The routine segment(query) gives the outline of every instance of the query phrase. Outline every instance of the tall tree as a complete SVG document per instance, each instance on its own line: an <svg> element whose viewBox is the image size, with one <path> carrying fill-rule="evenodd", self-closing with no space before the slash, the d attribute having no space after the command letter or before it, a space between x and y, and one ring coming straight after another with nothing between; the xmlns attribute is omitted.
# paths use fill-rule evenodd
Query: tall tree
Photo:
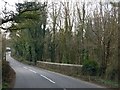
<svg viewBox="0 0 120 90"><path fill-rule="evenodd" d="M26 2L22 4L20 3L17 4L18 9L17 7L18 12L22 12L22 15L21 13L18 17L18 20L15 22L18 24L13 24L11 28L10 26L10 30L12 30L11 34L13 32L15 31L12 31L16 29L20 30L14 35L19 35L19 37L18 41L22 41L21 42L23 46L18 46L21 47L21 50L18 52L23 54L21 55L27 59L31 57L33 59L29 61L34 61L35 65L37 60L42 60L43 58L44 40L45 36L46 24L47 15L46 10L46 3L43 4L34 2ZM28 10L35 7L39 7L39 10L30 11ZM23 12L26 7L28 11L23 13ZM32 17L34 16L35 18L33 19ZM15 42L14 44L16 44ZM28 17L30 18L27 18ZM14 39L14 36L13 37Z"/></svg>

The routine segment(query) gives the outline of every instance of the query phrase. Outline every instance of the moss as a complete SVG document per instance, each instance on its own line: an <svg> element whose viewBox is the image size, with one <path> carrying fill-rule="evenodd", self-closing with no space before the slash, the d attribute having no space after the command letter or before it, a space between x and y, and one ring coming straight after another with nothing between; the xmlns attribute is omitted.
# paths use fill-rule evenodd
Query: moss
<svg viewBox="0 0 120 90"><path fill-rule="evenodd" d="M3 60L2 63L2 86L3 90L6 90L3 88L9 88L13 87L13 81L15 78L15 74L14 70L10 67L9 62Z"/></svg>

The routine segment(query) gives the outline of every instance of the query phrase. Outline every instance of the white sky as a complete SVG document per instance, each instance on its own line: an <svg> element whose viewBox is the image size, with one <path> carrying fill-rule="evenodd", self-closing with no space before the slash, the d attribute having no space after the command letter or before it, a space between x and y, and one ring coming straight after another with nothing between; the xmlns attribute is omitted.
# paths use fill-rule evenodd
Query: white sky
<svg viewBox="0 0 120 90"><path fill-rule="evenodd" d="M12 11L10 10L15 11L16 10L15 5L15 3L21 3L25 1L37 1L41 2L48 1L49 3L52 2L61 2L59 1L67 2L65 1L69 2L68 1L72 2L70 1L75 2L83 2L88 3L88 2L93 4L92 7L89 7L90 10L96 6L94 5L98 5L96 4L101 1L107 3L111 1L113 2L117 2L120 1L120 0L0 0L0 18L4 17L4 14L3 16L2 12L4 9L5 2L7 2L6 7L7 12L8 11ZM88 9L88 11L89 11L89 10Z"/></svg>
<svg viewBox="0 0 120 90"><path fill-rule="evenodd" d="M5 2L7 2L6 8L7 6L6 10L7 8L7 11L12 11L10 10L15 11L15 3L21 3L25 1L38 1L42 2L46 1L51 2L61 2L59 1L67 2L65 1L69 2L68 1L72 2L70 1L75 2L83 2L88 3L89 2L94 4L100 1L108 3L108 2L113 1L111 2L116 2L120 1L120 0L0 0L0 18L3 17L2 12L4 9ZM93 7L94 7L94 6L93 5Z"/></svg>
<svg viewBox="0 0 120 90"><path fill-rule="evenodd" d="M3 10L5 4L4 1L9 3L7 5L7 10L13 10L14 12L15 8L15 3L26 1L38 1L43 2L44 1L53 2L66 1L79 2L84 2L85 1L86 3L89 2L95 3L100 1L104 2L108 2L113 1L111 2L116 2L120 1L120 0L4 0L0 0L0 15L2 10Z"/></svg>

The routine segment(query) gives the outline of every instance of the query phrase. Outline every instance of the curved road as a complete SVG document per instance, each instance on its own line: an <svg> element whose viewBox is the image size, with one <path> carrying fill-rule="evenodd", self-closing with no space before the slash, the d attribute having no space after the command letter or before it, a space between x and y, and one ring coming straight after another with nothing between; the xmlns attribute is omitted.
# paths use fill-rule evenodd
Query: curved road
<svg viewBox="0 0 120 90"><path fill-rule="evenodd" d="M21 63L12 58L10 55L8 55L6 56L7 60L8 61L10 62L10 66L15 70L16 74L16 78L14 88L61 88L62 90L66 90L66 88L105 88L98 85L94 84L84 81L74 78L68 76L53 72L39 68L32 66Z"/></svg>

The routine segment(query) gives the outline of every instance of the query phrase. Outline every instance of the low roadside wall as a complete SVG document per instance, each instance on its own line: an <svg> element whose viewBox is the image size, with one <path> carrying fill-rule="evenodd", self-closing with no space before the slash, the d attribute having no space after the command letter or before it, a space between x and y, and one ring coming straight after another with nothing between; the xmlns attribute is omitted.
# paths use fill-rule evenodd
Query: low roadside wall
<svg viewBox="0 0 120 90"><path fill-rule="evenodd" d="M37 67L38 67L50 70L58 72L69 75L72 75L81 74L81 69L82 65L68 64L57 63L45 62L41 61L37 61Z"/></svg>

